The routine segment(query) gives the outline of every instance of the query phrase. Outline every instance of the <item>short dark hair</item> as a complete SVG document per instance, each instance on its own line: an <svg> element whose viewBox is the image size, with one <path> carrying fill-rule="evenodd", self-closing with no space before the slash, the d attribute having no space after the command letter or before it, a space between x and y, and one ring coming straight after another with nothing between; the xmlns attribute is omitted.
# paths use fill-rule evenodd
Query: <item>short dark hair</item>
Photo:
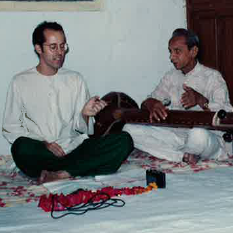
<svg viewBox="0 0 233 233"><path fill-rule="evenodd" d="M41 46L42 48L42 46L45 41L44 31L47 29L49 29L57 31L62 31L65 36L65 34L62 26L56 22L49 22L45 21L41 23L35 28L35 29L32 36L32 42L34 46L37 44Z"/></svg>
<svg viewBox="0 0 233 233"><path fill-rule="evenodd" d="M169 40L169 44L171 40L176 37L184 37L189 50L193 48L195 45L198 49L199 47L199 39L196 33L195 34L192 30L188 30L183 28L178 28L173 31L171 39Z"/></svg>

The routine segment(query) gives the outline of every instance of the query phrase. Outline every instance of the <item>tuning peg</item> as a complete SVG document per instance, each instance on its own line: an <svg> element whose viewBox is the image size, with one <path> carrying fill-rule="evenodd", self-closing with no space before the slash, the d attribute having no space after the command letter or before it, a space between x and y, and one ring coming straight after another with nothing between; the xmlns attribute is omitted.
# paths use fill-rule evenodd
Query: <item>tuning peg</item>
<svg viewBox="0 0 233 233"><path fill-rule="evenodd" d="M225 118L227 114L225 110L221 109L223 110L219 110L217 114L218 118L220 119L224 119Z"/></svg>
<svg viewBox="0 0 233 233"><path fill-rule="evenodd" d="M228 143L232 142L233 138L232 132L227 132L222 135L224 136L222 136L225 142L230 142Z"/></svg>

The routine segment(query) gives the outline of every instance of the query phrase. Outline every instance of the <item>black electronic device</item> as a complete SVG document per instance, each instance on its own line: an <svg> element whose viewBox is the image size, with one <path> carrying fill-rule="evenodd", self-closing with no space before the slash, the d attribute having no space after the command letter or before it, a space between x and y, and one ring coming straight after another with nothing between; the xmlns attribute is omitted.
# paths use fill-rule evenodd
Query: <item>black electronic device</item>
<svg viewBox="0 0 233 233"><path fill-rule="evenodd" d="M165 173L162 172L157 170L147 170L146 173L146 179L147 185L148 185L153 182L157 184L158 188L165 188L166 186L166 178Z"/></svg>

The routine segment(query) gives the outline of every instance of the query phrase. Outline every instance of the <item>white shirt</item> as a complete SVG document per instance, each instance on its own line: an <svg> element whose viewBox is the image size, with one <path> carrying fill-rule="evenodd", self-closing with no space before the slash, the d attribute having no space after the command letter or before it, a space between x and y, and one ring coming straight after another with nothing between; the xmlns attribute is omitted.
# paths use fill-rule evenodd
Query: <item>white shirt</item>
<svg viewBox="0 0 233 233"><path fill-rule="evenodd" d="M181 96L184 92L183 88L183 84L185 84L201 94L209 100L209 107L211 111L219 111L221 108L229 112L233 112L233 109L230 103L228 89L226 83L221 74L217 71L213 69L204 66L199 63L197 63L193 70L188 73L184 75L180 70L173 69L167 72L158 85L149 97L155 98L161 101L163 101L167 99L171 101L170 109L174 109L185 110L180 102ZM194 107L188 110L193 110L202 111L199 105Z"/></svg>
<svg viewBox="0 0 233 233"><path fill-rule="evenodd" d="M202 156L202 158L218 159L220 160L228 158L228 154L232 155L232 143L225 143L222 138L223 132L215 130L213 131L198 131L198 129L192 129L164 127L147 126L138 124L126 124L123 129L131 134L135 147L139 149L147 152L161 159L166 159L172 161L181 162L185 152ZM181 96L184 92L183 87L183 83L205 96L209 101L209 107L212 111L216 111L223 109L229 112L233 112L233 109L230 103L228 91L225 81L219 72L213 69L209 68L197 63L194 69L185 75L179 70L173 69L167 72L158 85L154 90L149 97L155 98L163 102L167 99L171 101L169 109L185 110L180 102ZM191 110L203 111L198 105L189 109Z"/></svg>
<svg viewBox="0 0 233 233"><path fill-rule="evenodd" d="M12 144L18 137L23 136L38 140L58 143L67 154L83 142L84 139L88 138L87 134L93 134L93 119L90 117L88 127L81 113L83 107L90 97L88 89L85 82L82 77L78 72L72 71L62 68L58 70L57 74L50 76L45 76L39 73L35 67L26 71L16 75L11 82L8 93L3 121L3 136Z"/></svg>

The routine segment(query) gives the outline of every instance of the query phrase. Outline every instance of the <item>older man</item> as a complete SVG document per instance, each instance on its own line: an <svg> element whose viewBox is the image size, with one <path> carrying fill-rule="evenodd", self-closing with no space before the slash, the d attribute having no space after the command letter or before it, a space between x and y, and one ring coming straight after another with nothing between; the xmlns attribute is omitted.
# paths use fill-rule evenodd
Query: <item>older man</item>
<svg viewBox="0 0 233 233"><path fill-rule="evenodd" d="M232 111L232 107L230 103L228 91L226 84L220 73L213 69L204 66L199 63L197 58L199 47L199 40L196 34L189 30L180 28L174 31L168 44L170 55L170 59L175 68L166 73L158 85L147 99L142 104L142 108L147 108L150 112L150 121L153 117L158 120L166 118L169 113L168 109L207 111L217 111L221 109L228 111ZM222 138L222 132L215 132L199 128L189 129L171 128L125 124L124 130L130 133L133 138L134 142L136 148L146 151L159 158L177 162L183 161L192 164L196 164L200 158L221 159L226 159L232 148L231 144L226 144Z"/></svg>

